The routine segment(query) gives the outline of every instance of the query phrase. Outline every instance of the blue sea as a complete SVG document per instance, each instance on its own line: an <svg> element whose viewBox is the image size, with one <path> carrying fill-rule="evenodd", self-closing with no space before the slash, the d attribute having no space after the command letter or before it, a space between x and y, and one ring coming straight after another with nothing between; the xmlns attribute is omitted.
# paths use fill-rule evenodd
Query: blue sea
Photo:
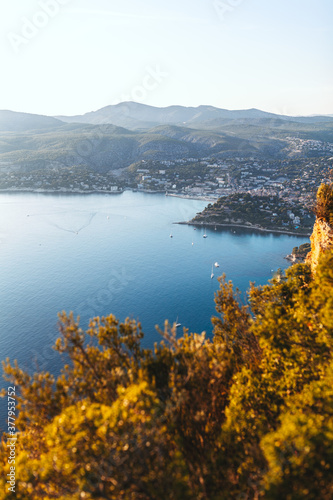
<svg viewBox="0 0 333 500"><path fill-rule="evenodd" d="M0 293L0 358L17 359L22 366L31 372L36 368L58 372L61 363L58 355L51 348L57 336L57 312L64 310L80 316L82 327L87 326L90 317L112 313L122 320L129 317L139 320L145 333L144 346L150 347L161 338L155 326L163 327L166 318L172 323L176 321L193 332L206 331L208 336L212 335L211 317L214 313L214 295L219 285L217 277L224 272L243 292L248 289L250 280L264 285L279 267L288 267L284 255L309 239L292 236L257 232L249 230L228 228L219 230L201 227L196 230L192 226L173 224L190 219L206 205L205 201L184 199L155 194L127 191L119 195L85 194L0 193L0 248L1 270ZM216 261L220 265L212 268L215 276L211 280L212 266ZM207 238L202 238L206 229Z"/></svg>

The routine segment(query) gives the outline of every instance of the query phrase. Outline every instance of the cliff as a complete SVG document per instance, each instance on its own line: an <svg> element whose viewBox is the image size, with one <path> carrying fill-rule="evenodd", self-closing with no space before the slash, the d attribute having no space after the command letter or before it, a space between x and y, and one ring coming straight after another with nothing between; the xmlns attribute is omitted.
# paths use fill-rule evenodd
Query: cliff
<svg viewBox="0 0 333 500"><path fill-rule="evenodd" d="M328 249L333 247L333 227L325 221L317 218L313 228L313 232L310 238L311 242L311 250L307 256L306 260L310 263L313 274L316 270L320 256Z"/></svg>

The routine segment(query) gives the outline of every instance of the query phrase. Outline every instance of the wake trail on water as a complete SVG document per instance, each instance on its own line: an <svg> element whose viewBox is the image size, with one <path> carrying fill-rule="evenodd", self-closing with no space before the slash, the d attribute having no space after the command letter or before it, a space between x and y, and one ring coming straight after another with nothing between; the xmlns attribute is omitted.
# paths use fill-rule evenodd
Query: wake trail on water
<svg viewBox="0 0 333 500"><path fill-rule="evenodd" d="M52 221L48 220L47 221L50 226L55 227L60 230L72 233L77 234L81 231L89 226L92 222L92 221L97 214L97 212L93 212L95 213L91 213L88 221L77 229L69 229Z"/></svg>

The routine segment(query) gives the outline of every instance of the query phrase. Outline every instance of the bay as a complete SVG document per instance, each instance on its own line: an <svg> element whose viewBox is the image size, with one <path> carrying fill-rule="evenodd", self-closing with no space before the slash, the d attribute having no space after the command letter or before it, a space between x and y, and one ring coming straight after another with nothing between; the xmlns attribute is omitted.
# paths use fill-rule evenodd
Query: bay
<svg viewBox="0 0 333 500"><path fill-rule="evenodd" d="M86 327L90 317L112 313L121 320L130 317L140 321L145 335L143 345L150 348L160 338L155 325L163 326L164 320L177 321L192 332L206 331L208 336L212 335L211 317L214 313L214 294L218 288L217 276L225 273L243 292L248 289L250 280L264 285L279 267L284 268L288 265L284 257L294 247L306 242L307 238L279 234L263 233L237 228L218 230L206 227L207 238L203 238L205 228L174 224L191 218L206 205L205 201L184 199L156 194L126 191L120 195L84 194L0 193L0 260L1 272L0 295L0 349L1 359L8 357L15 359L30 372L36 368L58 372L61 362L59 355L50 349L58 335L57 312L64 310L80 316L82 327ZM217 261L221 267L214 269L215 277L211 279L212 265Z"/></svg>

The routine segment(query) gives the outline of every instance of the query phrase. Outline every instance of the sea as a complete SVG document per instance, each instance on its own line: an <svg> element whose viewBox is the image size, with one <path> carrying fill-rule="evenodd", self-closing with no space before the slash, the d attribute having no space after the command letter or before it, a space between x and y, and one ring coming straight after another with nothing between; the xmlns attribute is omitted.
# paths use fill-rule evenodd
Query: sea
<svg viewBox="0 0 333 500"><path fill-rule="evenodd" d="M121 321L128 317L140 321L144 334L143 347L151 347L162 339L157 327L163 329L165 320L182 324L178 329L180 335L184 328L197 333L205 331L208 337L212 336L211 317L215 314L214 296L219 287L218 277L224 273L245 294L250 282L265 285L278 269L289 267L285 257L292 248L310 240L305 237L268 233L238 228L195 227L176 223L190 220L207 205L207 201L186 199L158 194L126 191L121 194L100 194L0 193L0 263L1 269L0 292L0 358L18 359L20 366L31 373L37 370L47 370L57 374L62 364L60 356L51 348L58 336L58 312L63 311L79 316L82 328L86 328L91 317L113 314ZM5 402L1 400L0 420L5 418L3 414ZM6 387L8 382L2 381L0 387Z"/></svg>

